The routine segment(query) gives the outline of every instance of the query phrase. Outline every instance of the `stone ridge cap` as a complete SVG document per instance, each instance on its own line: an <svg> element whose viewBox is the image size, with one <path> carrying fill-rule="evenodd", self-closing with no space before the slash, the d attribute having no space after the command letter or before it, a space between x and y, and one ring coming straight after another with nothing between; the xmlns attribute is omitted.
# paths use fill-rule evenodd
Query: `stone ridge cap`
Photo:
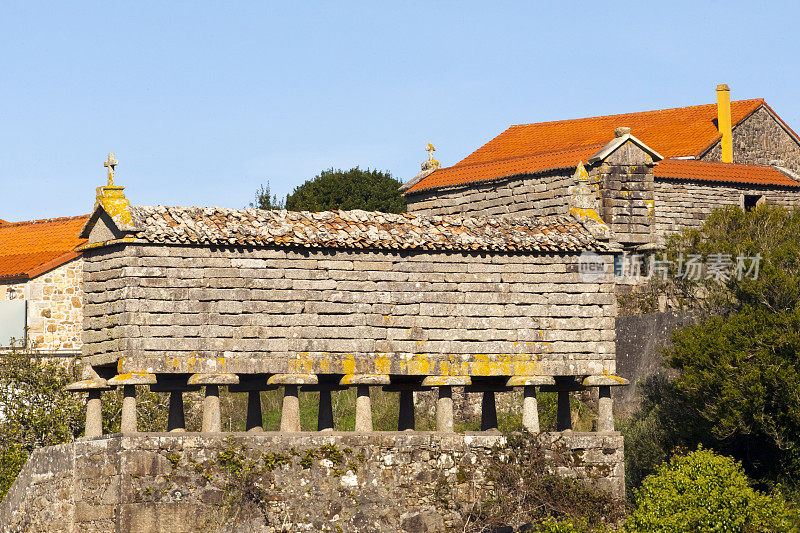
<svg viewBox="0 0 800 533"><path fill-rule="evenodd" d="M541 225L547 225L551 223L561 223L572 220L569 215L544 215L540 216L518 215L512 214L501 216L451 214L447 215L431 215L415 213L390 213L378 211L368 211L359 209L347 210L329 210L316 212L308 211L292 211L284 209L277 209L267 210L252 208L237 209L213 206L167 206L161 205L153 206L137 205L130 208L140 216L146 212L163 212L201 210L209 214L218 213L228 214L239 213L278 213L283 217L289 218L293 215L299 215L320 220L327 220L332 215L364 215L389 219L393 218L397 221L404 219L408 221L414 220L440 222L461 221L469 219L478 220L493 220L507 222L511 225L517 224L530 225L534 223ZM141 228L136 225L136 232Z"/></svg>

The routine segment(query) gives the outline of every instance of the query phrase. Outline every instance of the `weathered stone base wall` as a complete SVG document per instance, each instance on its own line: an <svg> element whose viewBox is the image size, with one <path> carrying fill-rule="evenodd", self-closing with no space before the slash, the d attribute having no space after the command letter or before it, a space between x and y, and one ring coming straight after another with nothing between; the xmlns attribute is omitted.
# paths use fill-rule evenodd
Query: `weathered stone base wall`
<svg viewBox="0 0 800 533"><path fill-rule="evenodd" d="M529 216L562 215L568 212L569 187L575 184L572 172L565 170L560 172L554 172L523 176L476 184L445 190L435 190L407 196L408 211L415 214L436 215L449 215L456 214L478 216L499 216L506 215Z"/></svg>
<svg viewBox="0 0 800 533"><path fill-rule="evenodd" d="M82 288L83 264L82 259L76 259L26 282L0 282L0 301L13 299L28 300L27 320L29 345L42 352L79 352L82 344L83 292Z"/></svg>
<svg viewBox="0 0 800 533"><path fill-rule="evenodd" d="M765 203L773 205L794 206L800 205L800 190L738 186L717 183L703 184L678 180L655 180L655 206L656 230L661 237L690 228L699 228L712 210L725 206L741 206L743 195L763 195Z"/></svg>
<svg viewBox="0 0 800 533"><path fill-rule="evenodd" d="M505 436L480 434L414 433L334 434L305 433L290 436L278 433L213 435L173 434L113 435L35 451L0 507L2 531L78 532L113 531L122 532L269 531L345 531L352 532L441 531L459 519L459 509L486 496L491 488L486 480L487 456L508 443ZM620 498L624 496L623 441L618 433L555 433L536 436L548 452L566 457L570 465L557 468L559 474L583 478ZM260 468L250 468L252 461Z"/></svg>

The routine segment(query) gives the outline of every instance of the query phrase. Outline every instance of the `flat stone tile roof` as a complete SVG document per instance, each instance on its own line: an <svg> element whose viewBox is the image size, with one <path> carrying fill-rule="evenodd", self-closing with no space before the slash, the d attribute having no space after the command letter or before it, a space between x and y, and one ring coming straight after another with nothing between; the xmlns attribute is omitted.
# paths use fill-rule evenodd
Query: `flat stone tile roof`
<svg viewBox="0 0 800 533"><path fill-rule="evenodd" d="M551 252L608 251L612 249L607 242L595 239L582 223L571 216L527 217L506 217L425 216L410 214L394 214L360 211L291 212L283 210L229 209L214 207L131 206L134 230L131 236L142 243L272 247L347 248L380 249Z"/></svg>

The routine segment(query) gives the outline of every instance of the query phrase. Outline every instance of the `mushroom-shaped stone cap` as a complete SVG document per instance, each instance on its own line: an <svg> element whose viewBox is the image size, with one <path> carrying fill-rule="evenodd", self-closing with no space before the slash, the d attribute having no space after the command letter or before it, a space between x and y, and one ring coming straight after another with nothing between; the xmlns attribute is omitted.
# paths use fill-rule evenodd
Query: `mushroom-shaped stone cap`
<svg viewBox="0 0 800 533"><path fill-rule="evenodd" d="M555 379L551 376L512 376L506 381L506 386L510 387L529 386L536 386L555 385Z"/></svg>
<svg viewBox="0 0 800 533"><path fill-rule="evenodd" d="M585 378L582 383L585 386L621 386L630 384L629 380L613 375L605 374L603 375L593 375Z"/></svg>
<svg viewBox="0 0 800 533"><path fill-rule="evenodd" d="M314 385L318 384L318 377L314 374L275 374L270 376L267 381L268 385Z"/></svg>
<svg viewBox="0 0 800 533"><path fill-rule="evenodd" d="M132 373L119 374L108 380L108 384L116 386L125 385L151 385L156 383L156 375L151 373L141 372L134 372Z"/></svg>
<svg viewBox="0 0 800 533"><path fill-rule="evenodd" d="M422 386L440 387L443 386L467 386L472 384L472 380L470 376L426 376L422 382Z"/></svg>
<svg viewBox="0 0 800 533"><path fill-rule="evenodd" d="M234 385L239 383L239 378L236 374L222 373L200 373L198 374L192 374L188 380L188 385Z"/></svg>
<svg viewBox="0 0 800 533"><path fill-rule="evenodd" d="M388 375L374 374L349 374L342 377L339 384L344 386L348 385L388 385L390 382L390 378Z"/></svg>
<svg viewBox="0 0 800 533"><path fill-rule="evenodd" d="M110 390L112 387L108 385L107 381L101 378L96 378L92 379L85 379L69 384L65 388L64 390L73 392L95 390Z"/></svg>

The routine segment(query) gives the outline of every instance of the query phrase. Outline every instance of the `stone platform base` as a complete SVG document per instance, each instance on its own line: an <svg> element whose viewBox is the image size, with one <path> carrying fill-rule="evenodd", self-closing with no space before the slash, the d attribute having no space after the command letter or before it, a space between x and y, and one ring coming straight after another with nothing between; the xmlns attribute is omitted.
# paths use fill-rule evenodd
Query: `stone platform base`
<svg viewBox="0 0 800 533"><path fill-rule="evenodd" d="M0 507L1 531L83 532L304 531L346 531L350 532L441 531L458 520L458 506L479 500L488 490L485 473L487 458L509 444L507 438L498 434L441 434L425 432L327 433L267 433L109 435L38 450L31 456ZM559 474L581 477L620 498L624 496L623 438L617 433L578 433L566 432L526 437L538 439L547 453L568 456L570 465L557 468Z"/></svg>

